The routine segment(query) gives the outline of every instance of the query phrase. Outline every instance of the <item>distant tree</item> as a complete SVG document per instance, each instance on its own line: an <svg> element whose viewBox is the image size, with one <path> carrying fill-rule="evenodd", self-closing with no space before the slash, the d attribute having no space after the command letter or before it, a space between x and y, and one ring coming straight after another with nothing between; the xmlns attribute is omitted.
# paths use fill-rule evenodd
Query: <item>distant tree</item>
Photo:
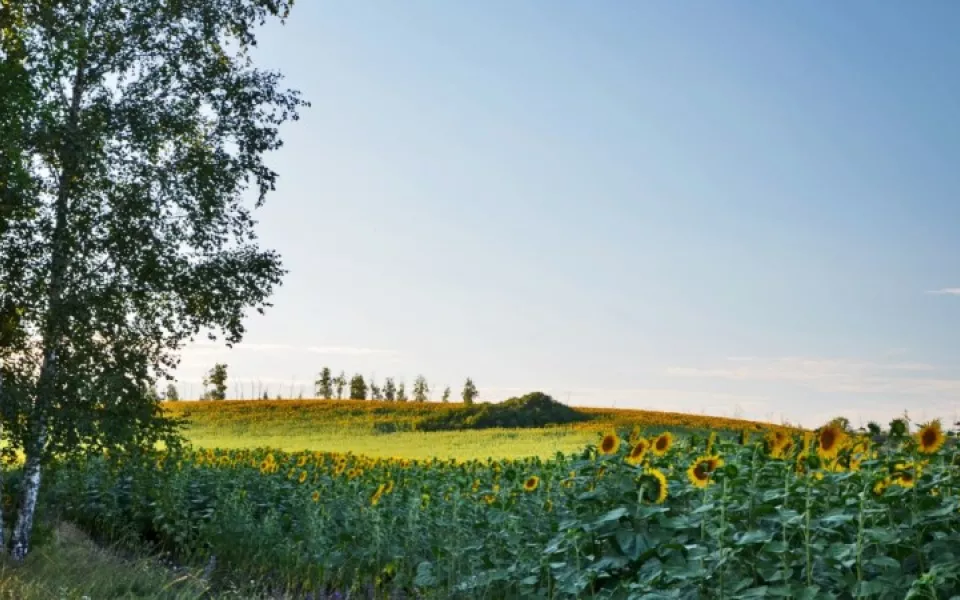
<svg viewBox="0 0 960 600"><path fill-rule="evenodd" d="M427 402L430 389L427 381L423 375L419 375L415 380L413 388L413 397L415 402Z"/></svg>
<svg viewBox="0 0 960 600"><path fill-rule="evenodd" d="M396 396L397 390L395 382L392 377L387 377L384 384L383 393L384 400L391 402L396 400Z"/></svg>
<svg viewBox="0 0 960 600"><path fill-rule="evenodd" d="M405 385L402 381L397 388L397 398L396 398L398 402L407 402L408 399L406 395L405 389Z"/></svg>
<svg viewBox="0 0 960 600"><path fill-rule="evenodd" d="M317 397L328 400L332 398L333 394L333 388L334 380L331 371L329 367L323 367L318 376L315 382L315 388Z"/></svg>
<svg viewBox="0 0 960 600"><path fill-rule="evenodd" d="M262 395L262 399L265 400L270 400L269 395L267 391L264 391Z"/></svg>
<svg viewBox="0 0 960 600"><path fill-rule="evenodd" d="M451 395L451 388L448 386L444 389L442 397L442 402L447 403L448 403Z"/></svg>
<svg viewBox="0 0 960 600"><path fill-rule="evenodd" d="M832 424L833 423L839 426L842 430L846 432L851 432L852 428L850 420L843 416L839 416L832 420Z"/></svg>
<svg viewBox="0 0 960 600"><path fill-rule="evenodd" d="M342 370L341 373L333 380L336 390L336 396L338 400L342 400L344 390L347 384L347 380L345 374Z"/></svg>
<svg viewBox="0 0 960 600"><path fill-rule="evenodd" d="M479 395L479 394L477 389L471 378L467 378L462 391L462 398L465 405L472 405Z"/></svg>
<svg viewBox="0 0 960 600"><path fill-rule="evenodd" d="M879 424L874 421L870 421L867 425L867 429L871 436L876 436L882 434L882 428Z"/></svg>
<svg viewBox="0 0 960 600"><path fill-rule="evenodd" d="M373 376L371 376L369 384L370 396L371 400L379 401L383 399L382 393L382 389L376 384Z"/></svg>
<svg viewBox="0 0 960 600"><path fill-rule="evenodd" d="M350 400L366 400L368 389L362 374L355 374L350 381Z"/></svg>
<svg viewBox="0 0 960 600"><path fill-rule="evenodd" d="M206 389L204 395L205 399L214 400L225 400L227 388L227 365L222 363L217 363L204 378L203 384Z"/></svg>
<svg viewBox="0 0 960 600"><path fill-rule="evenodd" d="M180 399L177 387L172 383L167 385L164 396L167 401L177 401Z"/></svg>
<svg viewBox="0 0 960 600"><path fill-rule="evenodd" d="M891 437L896 438L904 438L908 433L910 427L906 418L896 418L889 423Z"/></svg>

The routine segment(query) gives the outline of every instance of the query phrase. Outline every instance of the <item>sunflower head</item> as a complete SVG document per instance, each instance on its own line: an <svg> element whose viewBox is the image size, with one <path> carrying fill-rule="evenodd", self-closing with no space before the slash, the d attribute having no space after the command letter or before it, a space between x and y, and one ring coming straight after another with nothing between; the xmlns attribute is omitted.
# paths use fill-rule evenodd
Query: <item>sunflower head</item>
<svg viewBox="0 0 960 600"><path fill-rule="evenodd" d="M625 459L630 465L638 465L642 463L652 444L646 439L641 438L636 441Z"/></svg>
<svg viewBox="0 0 960 600"><path fill-rule="evenodd" d="M919 451L924 454L932 454L938 451L945 443L946 437L942 430L941 424L939 420L935 420L923 426L916 434L917 447Z"/></svg>
<svg viewBox="0 0 960 600"><path fill-rule="evenodd" d="M724 464L723 459L717 455L706 455L700 457L693 461L687 470L687 474L688 478L693 485L700 488L704 488L711 484L712 480L712 475L715 470Z"/></svg>
<svg viewBox="0 0 960 600"><path fill-rule="evenodd" d="M611 455L616 454L620 446L620 437L614 432L608 432L603 437L598 448L601 455Z"/></svg>
<svg viewBox="0 0 960 600"><path fill-rule="evenodd" d="M673 435L669 432L663 432L653 441L652 450L657 456L662 456L666 454L672 446L673 440Z"/></svg>
<svg viewBox="0 0 960 600"><path fill-rule="evenodd" d="M911 488L915 486L916 482L920 475L921 466L913 463L897 463L894 468L891 477L892 483L905 488Z"/></svg>
<svg viewBox="0 0 960 600"><path fill-rule="evenodd" d="M524 482L523 487L526 492L532 492L536 490L539 486L540 482L540 478L535 475L530 475Z"/></svg>
<svg viewBox="0 0 960 600"><path fill-rule="evenodd" d="M662 471L654 468L647 468L640 480L642 485L646 486L651 492L650 497L655 503L660 504L664 502L668 495L668 483L666 477Z"/></svg>
<svg viewBox="0 0 960 600"><path fill-rule="evenodd" d="M817 455L824 459L831 459L836 458L840 449L846 440L846 434L839 423L833 422L822 427L818 433L818 444Z"/></svg>
<svg viewBox="0 0 960 600"><path fill-rule="evenodd" d="M303 470L304 471L301 471L298 477L298 483L303 484L306 480L308 476L308 475L307 471Z"/></svg>
<svg viewBox="0 0 960 600"><path fill-rule="evenodd" d="M315 503L319 502L320 496L320 491L316 490L312 492L311 497L312 501Z"/></svg>

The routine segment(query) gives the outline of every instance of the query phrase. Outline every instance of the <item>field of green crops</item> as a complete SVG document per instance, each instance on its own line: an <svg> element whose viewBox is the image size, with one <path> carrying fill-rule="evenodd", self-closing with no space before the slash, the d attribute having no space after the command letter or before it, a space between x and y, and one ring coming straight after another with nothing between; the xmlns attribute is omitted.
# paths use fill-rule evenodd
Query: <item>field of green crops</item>
<svg viewBox="0 0 960 600"><path fill-rule="evenodd" d="M267 449L196 450L183 455L105 456L59 467L50 479L50 500L68 520L100 537L133 536L194 565L207 565L214 583L233 586L240 579L264 593L282 590L296 597L483 598L949 598L960 595L960 461L955 437L933 424L913 435L897 432L878 441L831 425L806 434L783 429L745 436L643 435L639 428L608 433L578 453L545 458L454 460L368 457L345 452L289 452Z"/></svg>

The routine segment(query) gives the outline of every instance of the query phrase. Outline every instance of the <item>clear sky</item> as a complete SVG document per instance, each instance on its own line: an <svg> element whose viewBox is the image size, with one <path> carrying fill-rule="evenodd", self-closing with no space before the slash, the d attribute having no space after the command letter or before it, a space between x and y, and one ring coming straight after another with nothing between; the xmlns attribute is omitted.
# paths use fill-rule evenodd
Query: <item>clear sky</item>
<svg viewBox="0 0 960 600"><path fill-rule="evenodd" d="M266 317L252 316L245 345L229 351L198 344L184 354L180 390L198 394L202 371L223 359L249 399L256 379L273 394L305 391L321 366L407 380L424 373L438 398L445 384L457 391L470 375L487 401L540 389L572 404L665 409L816 424L842 413L856 423L891 418L908 408L914 418L957 417L960 396L960 2L905 3L886 1L767 3L749 1L621 2L412 1L324 2L300 0L285 26L269 26L261 37L260 66L281 69L314 105L284 130L286 147L270 157L282 180L259 217L263 243L280 251L290 272Z"/></svg>

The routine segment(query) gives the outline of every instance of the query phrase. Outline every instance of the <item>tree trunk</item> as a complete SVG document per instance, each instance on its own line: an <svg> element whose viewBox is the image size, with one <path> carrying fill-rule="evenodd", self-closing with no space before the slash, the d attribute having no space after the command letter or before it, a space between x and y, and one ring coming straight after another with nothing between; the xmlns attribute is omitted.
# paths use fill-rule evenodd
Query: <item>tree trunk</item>
<svg viewBox="0 0 960 600"><path fill-rule="evenodd" d="M29 550L29 545L41 480L41 449L45 441L45 428L40 433L36 447L28 454L24 468L22 480L22 497L21 508L13 529L11 557L16 561L22 561L26 556Z"/></svg>
<svg viewBox="0 0 960 600"><path fill-rule="evenodd" d="M30 437L25 445L26 459L24 467L20 510L13 530L11 556L16 561L21 561L27 556L41 480L41 469L47 442L47 413L58 390L58 351L62 344L64 315L63 294L71 260L68 217L72 187L79 170L79 156L82 150L78 132L79 119L85 84L86 56L81 53L72 85L72 95L67 117L65 138L60 149L62 166L59 176L55 212L55 224L51 239L53 248L50 265L50 278L48 292L48 305L43 334L43 360L37 385L37 395L28 418L30 425Z"/></svg>

